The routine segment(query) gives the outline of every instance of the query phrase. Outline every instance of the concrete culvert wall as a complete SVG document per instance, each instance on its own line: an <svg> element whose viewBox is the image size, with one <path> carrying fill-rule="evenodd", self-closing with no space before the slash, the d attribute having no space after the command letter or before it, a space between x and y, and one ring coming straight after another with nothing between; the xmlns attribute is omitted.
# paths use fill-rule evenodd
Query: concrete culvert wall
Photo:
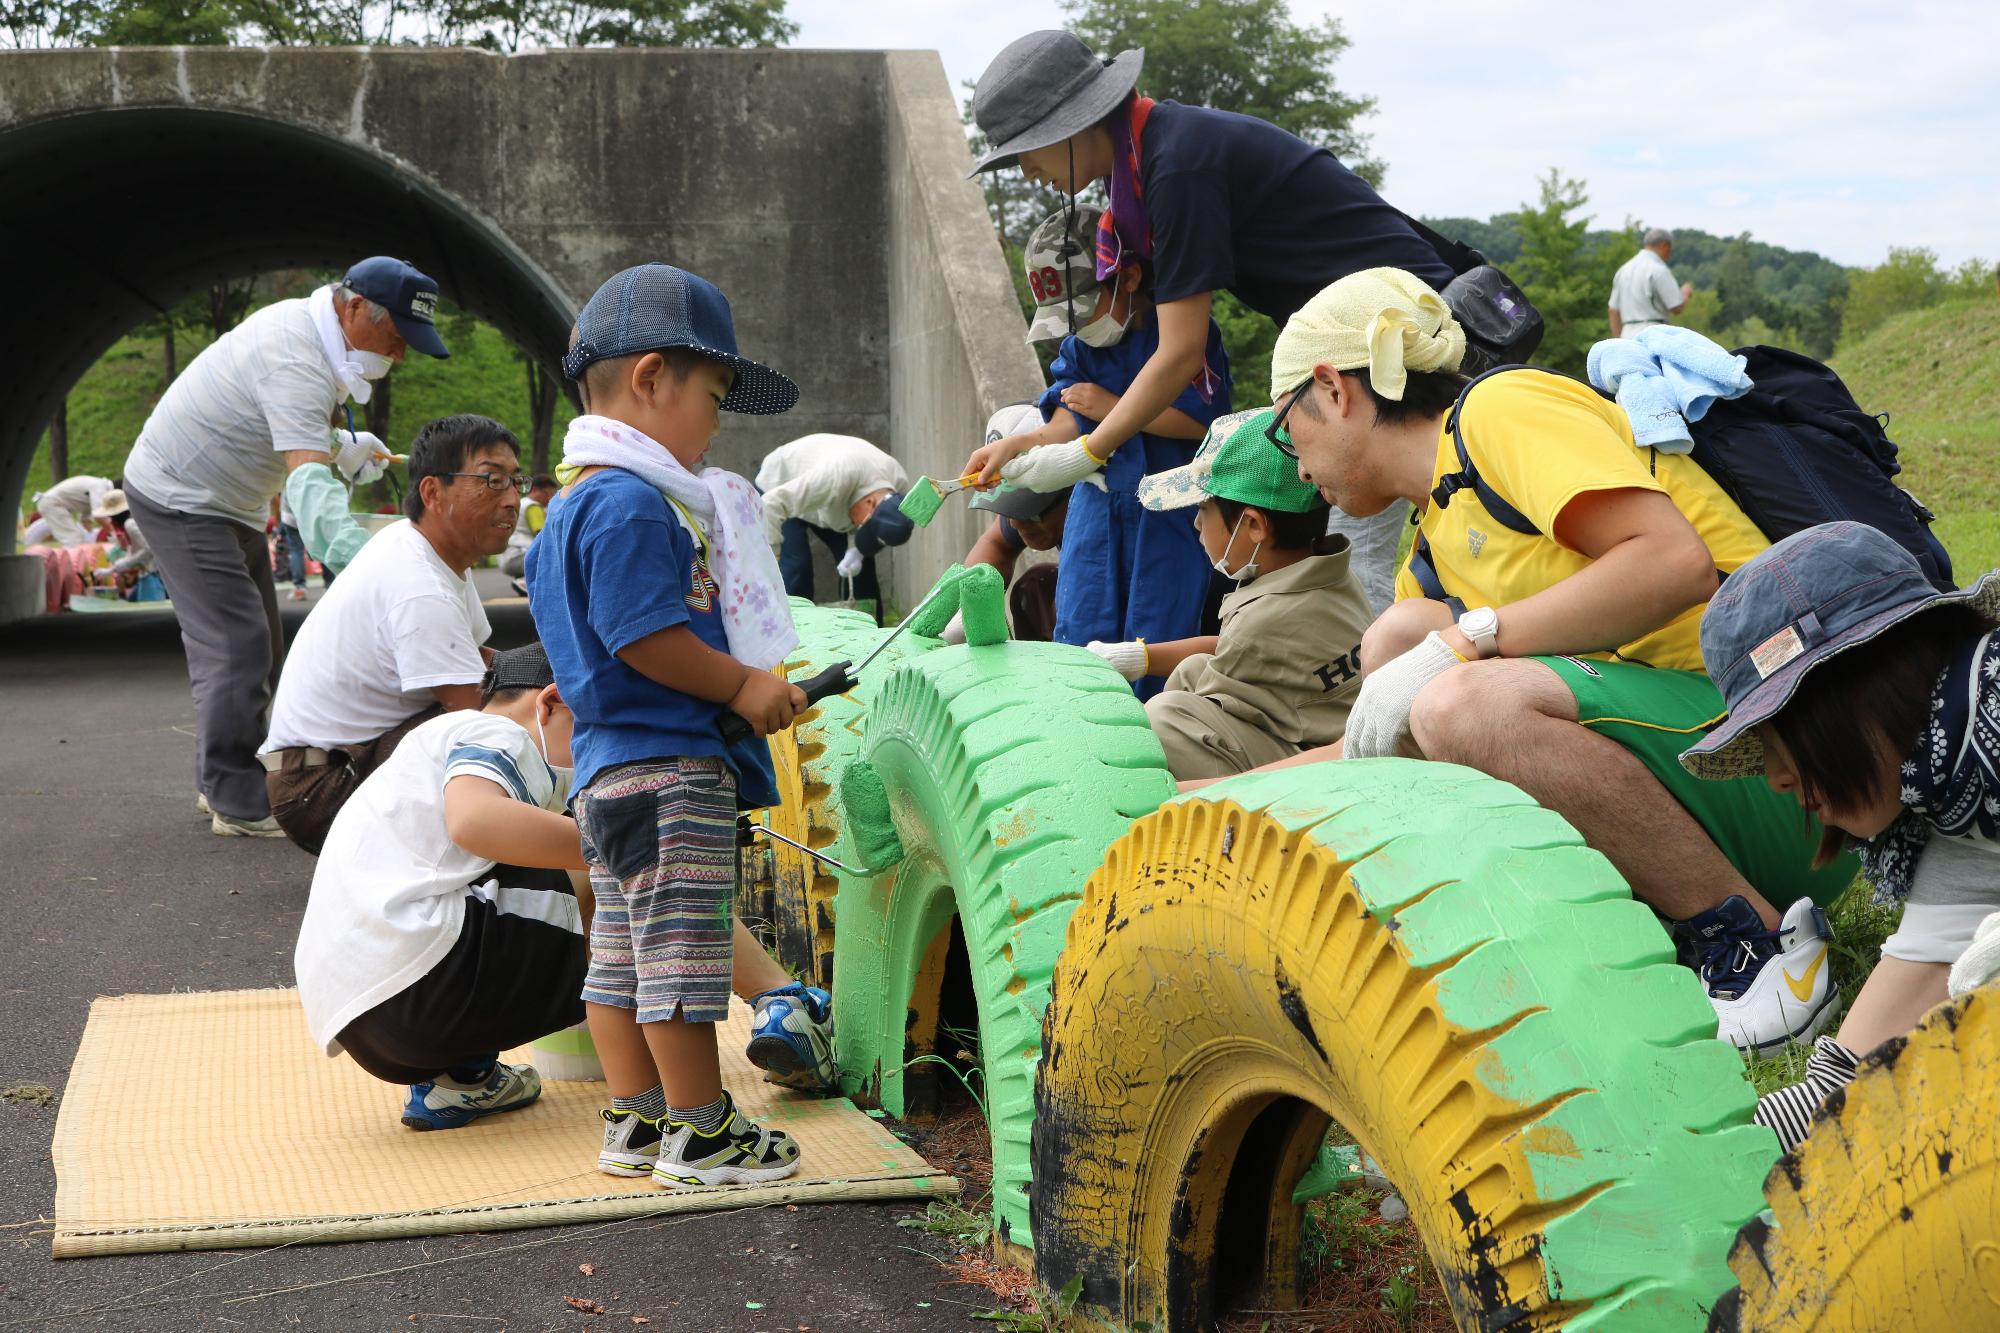
<svg viewBox="0 0 2000 1333"><path fill-rule="evenodd" d="M665 259L711 278L731 296L742 348L800 381L801 403L784 417L728 419L714 461L747 474L768 448L813 430L859 434L885 446L915 474L949 475L977 443L986 413L1041 387L1002 257L975 186L961 178L970 159L941 65L933 53L630 50L553 52L508 58L474 50L119 48L0 54L0 234L15 256L0 333L8 390L0 396L0 504L18 507L35 448L61 397L119 335L217 280L288 266L339 267L371 253L398 253L435 276L448 299L490 322L552 368L565 345L573 312L604 277L632 263ZM925 587L968 545L976 524L956 513L889 560L890 600Z"/></svg>

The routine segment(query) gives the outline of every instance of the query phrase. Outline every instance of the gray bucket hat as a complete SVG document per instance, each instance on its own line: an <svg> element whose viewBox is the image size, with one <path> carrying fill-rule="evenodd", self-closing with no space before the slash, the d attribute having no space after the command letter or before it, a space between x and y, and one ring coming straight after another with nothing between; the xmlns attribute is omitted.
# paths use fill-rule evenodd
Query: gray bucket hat
<svg viewBox="0 0 2000 1333"><path fill-rule="evenodd" d="M1843 521L1814 526L1781 540L1729 575L1701 618L1700 639L1707 671L1725 698L1728 718L1681 756L1682 765L1697 778L1717 780L1759 775L1764 772L1763 744L1755 728L1784 709L1812 668L1843 651L1865 644L1915 614L1942 605L1965 602L2000 618L2000 571L1988 572L1973 589L1940 593L1930 583L1914 557L1887 535L1865 524Z"/></svg>
<svg viewBox="0 0 2000 1333"><path fill-rule="evenodd" d="M1058 29L1031 33L1006 46L978 79L971 104L975 123L988 142L989 150L975 165L968 177L1014 165L1019 153L1054 145L1106 118L1135 89L1144 57L1143 49L1130 49L1109 60L1099 60L1077 36Z"/></svg>

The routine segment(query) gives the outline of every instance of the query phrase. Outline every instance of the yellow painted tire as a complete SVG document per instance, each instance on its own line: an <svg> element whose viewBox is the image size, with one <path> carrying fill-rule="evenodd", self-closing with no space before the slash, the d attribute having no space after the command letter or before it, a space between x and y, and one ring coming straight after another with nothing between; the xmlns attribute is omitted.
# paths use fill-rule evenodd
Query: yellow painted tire
<svg viewBox="0 0 2000 1333"><path fill-rule="evenodd" d="M1083 1307L1119 1326L1206 1329L1229 1307L1290 1308L1298 1301L1301 1210L1291 1193L1337 1119L1404 1195L1462 1329L1696 1329L1723 1284L1726 1240L1760 1205L1757 1183L1777 1153L1771 1135L1748 1122L1754 1095L1693 974L1674 965L1669 938L1611 867L1564 822L1509 785L1451 765L1375 759L1242 776L1171 801L1112 845L1070 921L1046 1019L1032 1151L1037 1272L1055 1290L1080 1279Z"/></svg>
<svg viewBox="0 0 2000 1333"><path fill-rule="evenodd" d="M756 817L777 831L845 863L853 863L851 849L843 845L839 774L860 751L866 708L895 663L940 646L937 640L906 632L883 653L848 693L824 699L801 715L792 728L769 738L780 803ZM740 915L772 948L780 963L810 985L833 987L836 877L824 864L777 840L757 837L745 850L739 900ZM859 662L888 632L863 611L817 606L795 597L791 608L802 641L779 670L790 679L802 681L838 661Z"/></svg>
<svg viewBox="0 0 2000 1333"><path fill-rule="evenodd" d="M1821 1109L1805 1142L1772 1170L1764 1186L1774 1223L1758 1219L1745 1226L1728 1258L1741 1287L1722 1297L1709 1328L1734 1333L1951 1331L2000 1328L2000 990L1990 985L1934 1010L1908 1037L1893 1040L1866 1059L1854 1082Z"/></svg>

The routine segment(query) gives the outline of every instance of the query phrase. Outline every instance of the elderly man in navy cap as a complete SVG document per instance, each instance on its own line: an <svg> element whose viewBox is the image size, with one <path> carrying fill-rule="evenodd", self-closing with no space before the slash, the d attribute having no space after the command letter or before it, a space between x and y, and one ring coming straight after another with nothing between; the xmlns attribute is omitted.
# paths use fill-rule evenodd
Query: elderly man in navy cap
<svg viewBox="0 0 2000 1333"><path fill-rule="evenodd" d="M355 484L376 478L390 458L375 436L354 430L348 401L367 403L376 382L412 349L440 358L449 355L434 324L438 284L404 260L378 256L356 263L339 282L262 309L204 350L171 385L149 417L127 460L124 482L131 513L141 521L179 618L196 708L197 801L220 836L283 836L269 812L263 769L255 758L284 650L264 524L281 489L314 556L336 571L351 559L368 534L349 515L347 490L332 474L335 466Z"/></svg>

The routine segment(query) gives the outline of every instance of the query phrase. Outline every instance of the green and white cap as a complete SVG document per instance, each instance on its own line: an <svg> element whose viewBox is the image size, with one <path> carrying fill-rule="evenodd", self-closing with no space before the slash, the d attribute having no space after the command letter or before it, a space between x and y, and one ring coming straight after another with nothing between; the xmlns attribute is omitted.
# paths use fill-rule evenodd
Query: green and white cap
<svg viewBox="0 0 2000 1333"><path fill-rule="evenodd" d="M1087 318L1103 284L1096 274L1096 234L1102 210L1090 207L1075 208L1073 223L1066 226L1066 210L1059 210L1040 222L1030 237L1024 255L1024 269L1037 309L1025 339L1030 342L1061 338L1070 333L1070 307L1075 305L1079 324Z"/></svg>
<svg viewBox="0 0 2000 1333"><path fill-rule="evenodd" d="M1193 460L1188 465L1146 477L1138 485L1137 496L1146 509L1167 511L1194 506L1211 497L1226 499L1270 513L1308 513L1322 501L1316 487L1299 479L1296 462L1277 449L1264 433L1274 420L1274 409L1233 413L1214 420Z"/></svg>

